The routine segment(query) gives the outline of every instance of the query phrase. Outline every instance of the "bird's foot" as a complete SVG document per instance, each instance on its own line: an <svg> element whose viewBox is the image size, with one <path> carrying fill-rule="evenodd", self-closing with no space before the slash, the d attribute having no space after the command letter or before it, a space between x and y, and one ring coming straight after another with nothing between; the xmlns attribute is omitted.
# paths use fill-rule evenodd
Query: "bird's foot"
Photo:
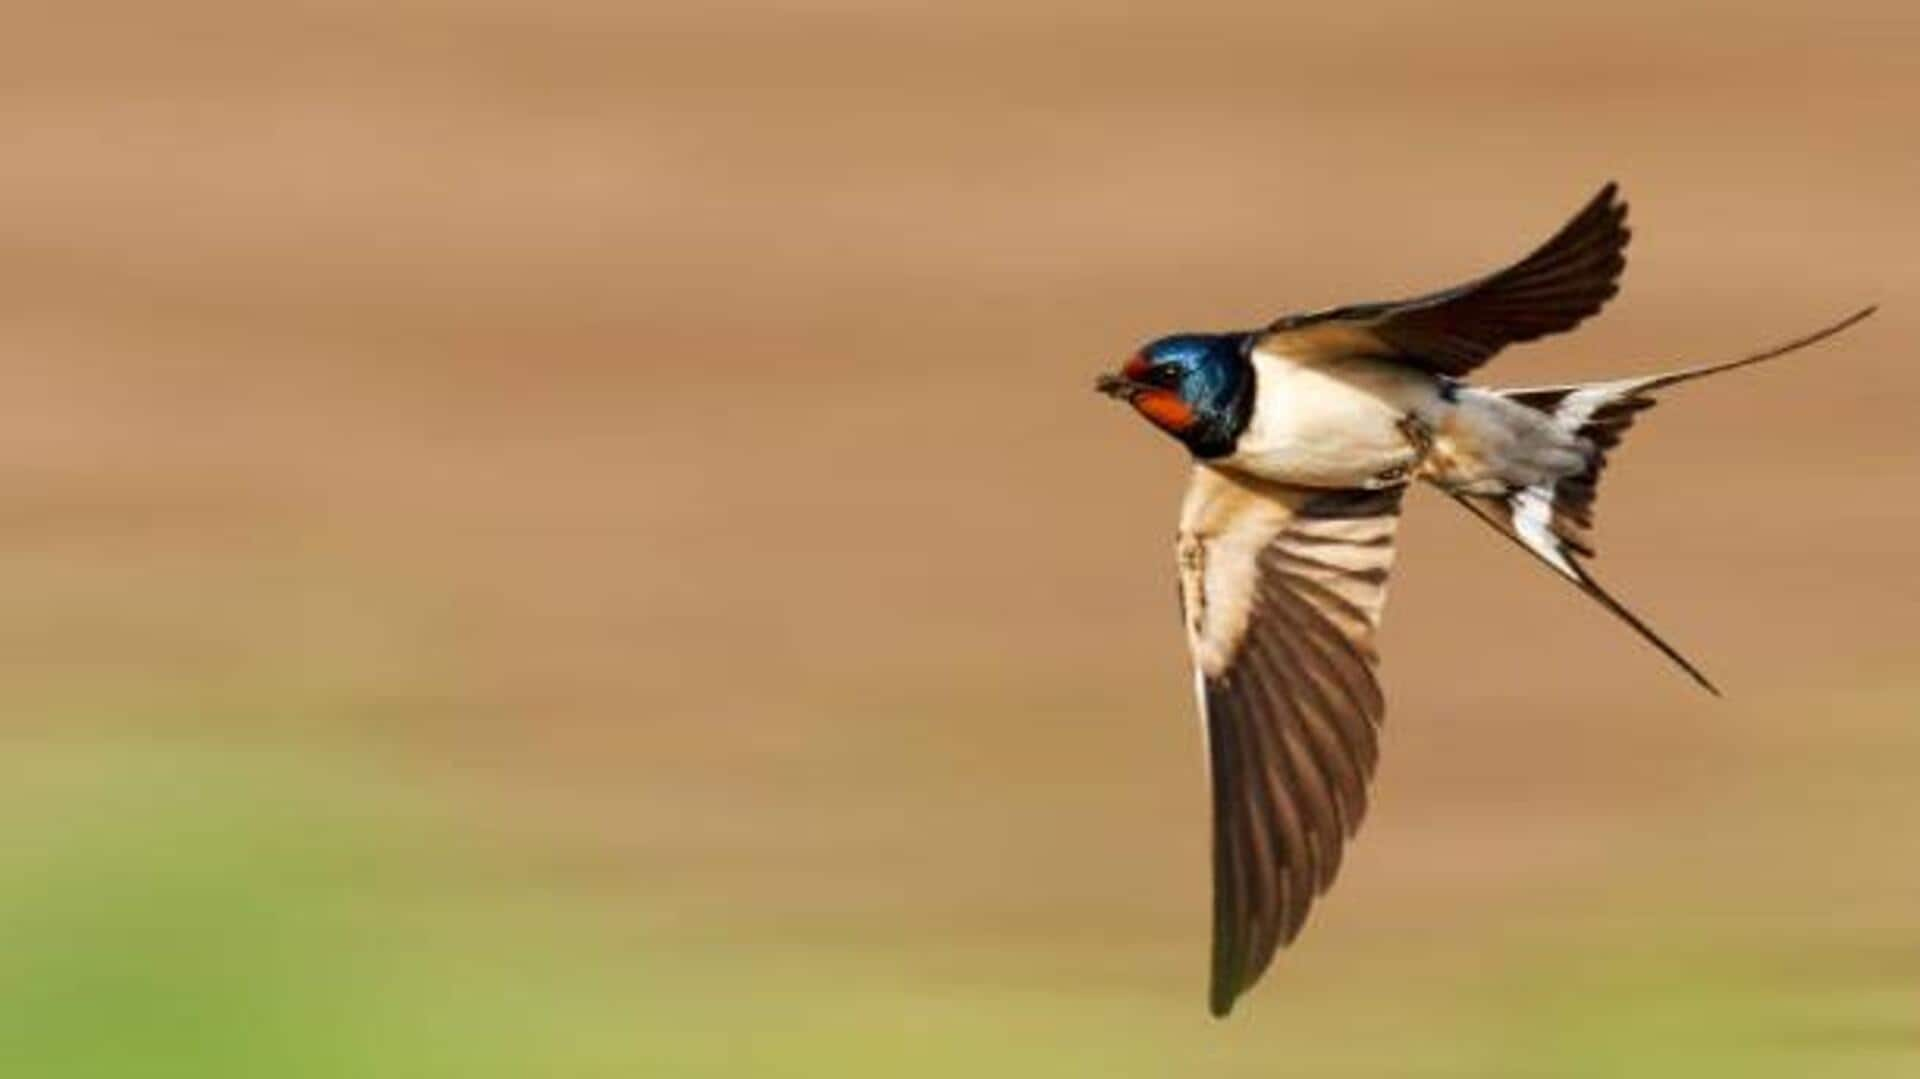
<svg viewBox="0 0 1920 1079"><path fill-rule="evenodd" d="M1416 452L1416 462L1424 460L1431 451L1434 444L1434 437L1431 429L1415 415L1407 414L1399 420L1397 426L1403 435Z"/></svg>
<svg viewBox="0 0 1920 1079"><path fill-rule="evenodd" d="M1371 489L1381 489L1405 484L1424 463L1434 445L1434 438L1429 428L1414 415L1406 415L1399 420L1397 426L1414 451L1413 458L1407 462L1382 471L1370 479L1366 486Z"/></svg>

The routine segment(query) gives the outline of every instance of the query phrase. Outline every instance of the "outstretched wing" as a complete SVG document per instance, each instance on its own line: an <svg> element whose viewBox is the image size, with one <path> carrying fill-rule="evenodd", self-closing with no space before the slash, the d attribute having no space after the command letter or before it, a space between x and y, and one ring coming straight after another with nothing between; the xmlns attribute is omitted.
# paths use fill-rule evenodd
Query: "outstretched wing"
<svg viewBox="0 0 1920 1079"><path fill-rule="evenodd" d="M1335 879L1343 848L1364 814L1383 710L1374 643L1393 554L1402 491L1322 490L1284 486L1233 476L1203 465L1196 469L1184 506L1178 551L1184 615L1208 742L1213 804L1214 922L1210 1009L1223 1016L1300 930L1312 902Z"/></svg>
<svg viewBox="0 0 1920 1079"><path fill-rule="evenodd" d="M1505 346L1569 330L1598 311L1617 291L1630 231L1625 227L1626 205L1617 200L1617 186L1610 182L1552 238L1524 259L1504 269L1461 286L1407 300L1353 305L1280 318L1269 327L1261 344L1276 352L1304 357L1362 355L1395 360L1442 375L1460 377L1478 367Z"/></svg>

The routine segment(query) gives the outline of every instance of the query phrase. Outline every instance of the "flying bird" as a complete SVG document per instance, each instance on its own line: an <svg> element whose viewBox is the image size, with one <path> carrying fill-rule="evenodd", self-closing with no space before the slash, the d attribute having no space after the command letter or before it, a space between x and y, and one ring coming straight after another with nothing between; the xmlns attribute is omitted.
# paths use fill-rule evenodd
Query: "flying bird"
<svg viewBox="0 0 1920 1079"><path fill-rule="evenodd" d="M1551 238L1520 261L1466 284L1419 297L1287 315L1256 331L1175 334L1152 341L1095 385L1186 446L1195 462L1180 515L1176 553L1183 618L1206 737L1212 790L1213 936L1209 1006L1223 1017L1300 931L1313 901L1329 887L1365 810L1384 709L1375 646L1404 492L1416 480L1436 487L1609 611L1707 690L1719 693L1703 672L1598 583L1590 573L1597 485L1611 452L1660 390L1784 355L1839 332L1873 313L1872 306L1805 337L1729 362L1607 381L1526 389L1484 389L1463 380L1507 346L1571 330L1615 296L1630 234L1616 185L1609 183Z"/></svg>

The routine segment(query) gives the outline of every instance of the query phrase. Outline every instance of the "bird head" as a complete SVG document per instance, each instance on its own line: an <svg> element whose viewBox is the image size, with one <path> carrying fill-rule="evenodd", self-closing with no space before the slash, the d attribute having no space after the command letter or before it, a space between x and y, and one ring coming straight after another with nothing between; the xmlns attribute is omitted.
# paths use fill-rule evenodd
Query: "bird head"
<svg viewBox="0 0 1920 1079"><path fill-rule="evenodd" d="M1188 446L1197 457L1207 458L1228 455L1250 416L1253 402L1253 368L1248 356L1249 334L1178 334L1153 340L1128 359L1118 374L1103 374L1096 380L1097 391L1128 403L1151 423Z"/></svg>

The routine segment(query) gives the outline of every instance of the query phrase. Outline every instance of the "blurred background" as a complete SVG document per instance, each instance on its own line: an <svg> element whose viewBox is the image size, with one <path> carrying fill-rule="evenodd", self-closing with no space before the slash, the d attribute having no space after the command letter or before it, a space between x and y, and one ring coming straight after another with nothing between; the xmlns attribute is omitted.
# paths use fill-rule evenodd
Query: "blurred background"
<svg viewBox="0 0 1920 1079"><path fill-rule="evenodd" d="M1920 1066L1920 573L1915 573L1920 225L1920 19L1912 5L1162 4L622 4L599 0L181 0L163 5L74 0L12 17L0 45L0 523L0 1053L13 1076L1903 1076ZM1640 428L1609 476L1598 572L1727 687L1712 701L1601 613L1436 498L1413 499L1384 642L1391 719L1375 809L1329 902L1228 1024L1205 1017L1207 800L1169 567L1184 455L1089 386L1146 337L1448 285L1523 253L1609 178L1624 184L1636 232L1624 293L1586 330L1501 356L1490 380L1528 384L1734 356L1878 301L1881 315L1815 352L1682 392Z"/></svg>

